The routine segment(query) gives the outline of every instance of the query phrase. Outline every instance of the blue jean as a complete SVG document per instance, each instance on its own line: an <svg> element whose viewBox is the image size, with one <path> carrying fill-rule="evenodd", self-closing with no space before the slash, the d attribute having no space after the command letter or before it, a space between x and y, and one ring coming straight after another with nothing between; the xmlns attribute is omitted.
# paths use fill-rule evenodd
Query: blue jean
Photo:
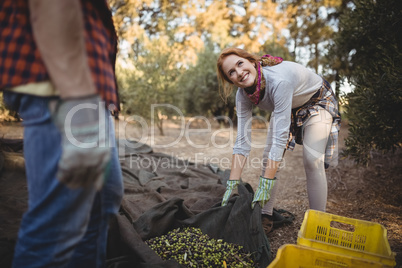
<svg viewBox="0 0 402 268"><path fill-rule="evenodd" d="M4 91L5 104L18 111L23 120L24 130L24 153L26 169L28 193L28 209L23 215L18 236L13 263L13 267L87 267L105 267L108 224L110 218L118 212L123 193L123 187L122 176L115 141L113 123L109 117L109 136L112 153L111 167L102 190L98 191L94 188L69 189L58 181L56 177L57 168L62 149L60 132L53 123L48 107L49 98L38 97Z"/></svg>

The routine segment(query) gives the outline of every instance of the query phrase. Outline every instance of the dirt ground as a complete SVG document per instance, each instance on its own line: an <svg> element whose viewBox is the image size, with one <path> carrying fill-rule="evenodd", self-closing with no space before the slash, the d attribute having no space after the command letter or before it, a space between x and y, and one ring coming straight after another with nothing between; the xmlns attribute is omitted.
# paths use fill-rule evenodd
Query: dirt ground
<svg viewBox="0 0 402 268"><path fill-rule="evenodd" d="M327 170L328 194L327 212L341 216L381 223L387 230L388 240L392 251L396 253L397 267L402 267L402 166L402 152L398 151L392 155L385 155L373 154L374 159L368 167L356 166L352 160L347 158L341 158L338 167ZM212 163L217 165L222 169L229 169L232 155L232 148L237 134L229 128L221 127L213 120L196 120L191 118L181 125L176 121L165 121L164 126L164 136L159 135L158 129L154 131L152 127L145 129L139 125L127 122L128 118L121 116L116 122L116 135L121 138L132 139L151 145L155 152L162 152L183 159L199 163ZM274 256L281 245L297 243L298 232L302 223L305 212L308 208L308 202L305 175L302 160L302 146L296 146L295 151L286 153L278 178L281 180L280 190L275 207L279 209L284 209L294 214L296 217L293 223L276 229L268 236ZM253 188L257 187L263 149L265 143L266 129L260 125L256 125L252 133L252 142L257 148L253 148L242 175L243 181L250 183ZM7 138L23 138L23 130L21 123L13 122L0 122L0 137ZM339 143L340 149L344 148L344 139L347 135L347 123L343 122Z"/></svg>

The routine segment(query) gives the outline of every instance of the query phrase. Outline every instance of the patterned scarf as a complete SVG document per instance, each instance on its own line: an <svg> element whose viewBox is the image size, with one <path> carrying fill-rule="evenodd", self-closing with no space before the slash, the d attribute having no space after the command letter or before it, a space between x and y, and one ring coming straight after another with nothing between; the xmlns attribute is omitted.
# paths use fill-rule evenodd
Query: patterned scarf
<svg viewBox="0 0 402 268"><path fill-rule="evenodd" d="M244 89L246 93L252 102L256 105L258 104L264 95L265 91L266 82L264 76L262 75L261 66L273 66L278 64L282 62L284 60L280 57L276 57L269 55L265 55L261 57L261 62L257 62L256 65L257 72L257 76L254 82L253 86Z"/></svg>

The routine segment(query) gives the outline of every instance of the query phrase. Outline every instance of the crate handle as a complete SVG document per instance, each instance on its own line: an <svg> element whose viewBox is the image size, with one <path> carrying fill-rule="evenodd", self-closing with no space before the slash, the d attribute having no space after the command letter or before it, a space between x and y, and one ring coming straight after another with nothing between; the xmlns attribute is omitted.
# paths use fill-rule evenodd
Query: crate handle
<svg viewBox="0 0 402 268"><path fill-rule="evenodd" d="M341 222L334 220L330 222L330 226L331 228L335 228L346 231L350 232L354 232L355 230L355 226L351 224L346 224L348 223Z"/></svg>

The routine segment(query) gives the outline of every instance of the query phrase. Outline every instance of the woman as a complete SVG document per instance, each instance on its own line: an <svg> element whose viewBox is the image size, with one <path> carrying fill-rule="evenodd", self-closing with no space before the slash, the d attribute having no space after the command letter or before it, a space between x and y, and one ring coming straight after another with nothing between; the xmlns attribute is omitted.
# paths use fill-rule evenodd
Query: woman
<svg viewBox="0 0 402 268"><path fill-rule="evenodd" d="M238 87L236 95L236 105L238 121L238 131L233 153L231 172L227 185L227 189L222 200L222 206L226 205L232 191L239 183L242 171L251 148L251 129L252 107L256 104L261 110L271 111L271 116L266 144L263 157L263 165L258 187L253 197L252 208L257 203L261 204L263 224L267 227L264 231L269 232L272 228L272 215L278 184L275 176L279 165L286 149L292 150L296 142L303 145L303 159L307 182L307 187L310 209L325 211L327 198L327 184L325 170L331 162L337 143L337 139L340 126L340 116L336 99L329 83L316 74L299 64L268 55L258 57L238 48L227 48L221 52L217 62L217 74L222 87L223 98L227 99L233 91L233 85Z"/></svg>

